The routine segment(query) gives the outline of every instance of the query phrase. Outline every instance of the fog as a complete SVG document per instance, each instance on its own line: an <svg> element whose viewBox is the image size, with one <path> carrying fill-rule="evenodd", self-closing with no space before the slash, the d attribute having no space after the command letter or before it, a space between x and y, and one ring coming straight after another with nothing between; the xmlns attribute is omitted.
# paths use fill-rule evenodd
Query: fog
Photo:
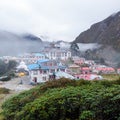
<svg viewBox="0 0 120 120"><path fill-rule="evenodd" d="M73 41L79 34L85 30L87 30L91 25L104 19L110 15L119 11L120 9L120 0L0 0L0 29L6 30L11 32L21 32L19 33L29 32L34 34L38 36L42 35L46 35L50 37L53 40L58 40Z"/></svg>
<svg viewBox="0 0 120 120"><path fill-rule="evenodd" d="M77 43L78 46L80 51L83 52L87 51L85 50L91 50L98 49L102 46L100 44L96 43Z"/></svg>
<svg viewBox="0 0 120 120"><path fill-rule="evenodd" d="M0 56L4 56L2 55L7 56L12 55L12 56L20 54L27 52L38 52L44 47L44 43L42 42L40 41L42 40L37 39L39 40L33 40L29 38L24 37L23 35L19 35L12 33L4 31L0 31L0 46L1 44L0 49Z"/></svg>

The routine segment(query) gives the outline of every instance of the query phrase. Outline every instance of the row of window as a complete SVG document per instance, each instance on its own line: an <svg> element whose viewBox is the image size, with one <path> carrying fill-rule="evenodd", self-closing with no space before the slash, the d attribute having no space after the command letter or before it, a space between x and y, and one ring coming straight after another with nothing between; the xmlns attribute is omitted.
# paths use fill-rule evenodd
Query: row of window
<svg viewBox="0 0 120 120"><path fill-rule="evenodd" d="M53 62L47 62L42 64L45 66L57 66L57 63Z"/></svg>
<svg viewBox="0 0 120 120"><path fill-rule="evenodd" d="M27 59L32 58L45 58L45 56L23 56L20 58L29 58Z"/></svg>
<svg viewBox="0 0 120 120"><path fill-rule="evenodd" d="M34 76L35 75L38 75L38 73L42 74L53 73L57 71L59 71L59 69L56 70L57 69L52 69L48 71L47 70L43 70L37 71L37 70L32 72ZM65 72L65 69L60 69L61 71Z"/></svg>
<svg viewBox="0 0 120 120"><path fill-rule="evenodd" d="M51 56L54 57L61 57L59 56L64 57L68 57L66 56L71 57L71 53L52 53L45 55L49 57Z"/></svg>

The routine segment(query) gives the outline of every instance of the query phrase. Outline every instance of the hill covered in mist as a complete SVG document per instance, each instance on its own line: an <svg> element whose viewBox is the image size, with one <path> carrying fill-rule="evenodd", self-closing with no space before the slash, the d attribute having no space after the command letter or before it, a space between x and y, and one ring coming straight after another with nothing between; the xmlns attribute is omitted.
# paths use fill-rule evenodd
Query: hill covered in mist
<svg viewBox="0 0 120 120"><path fill-rule="evenodd" d="M102 44L111 45L114 49L119 50L120 50L120 12L117 13L112 15L102 21L99 22L94 24L90 27L91 28L83 32L76 38L74 42L81 43L98 43Z"/></svg>
<svg viewBox="0 0 120 120"><path fill-rule="evenodd" d="M38 51L43 48L44 44L40 38L34 35L30 34L19 35L17 34L5 31L0 31L0 56L13 55L15 55L26 52L34 52Z"/></svg>
<svg viewBox="0 0 120 120"><path fill-rule="evenodd" d="M105 19L99 22L92 25L91 26L89 29L83 32L73 41L72 46L75 44L79 44L80 43L85 44L89 44L93 43L98 45L101 46L93 50L88 50L84 52L88 54L85 54L83 55L88 57L88 59L104 59L107 64L114 66L120 66L120 48L120 12L113 14L108 17Z"/></svg>

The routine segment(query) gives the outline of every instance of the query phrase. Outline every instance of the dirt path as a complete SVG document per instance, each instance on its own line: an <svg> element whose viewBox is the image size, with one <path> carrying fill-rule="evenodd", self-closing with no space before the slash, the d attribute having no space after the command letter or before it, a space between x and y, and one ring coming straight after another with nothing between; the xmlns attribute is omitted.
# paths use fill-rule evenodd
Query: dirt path
<svg viewBox="0 0 120 120"><path fill-rule="evenodd" d="M30 84L29 77L27 76L24 77L11 79L10 81L4 82L0 82L0 87L4 87L13 91L17 91L20 92L26 90L28 90L34 87L31 85Z"/></svg>

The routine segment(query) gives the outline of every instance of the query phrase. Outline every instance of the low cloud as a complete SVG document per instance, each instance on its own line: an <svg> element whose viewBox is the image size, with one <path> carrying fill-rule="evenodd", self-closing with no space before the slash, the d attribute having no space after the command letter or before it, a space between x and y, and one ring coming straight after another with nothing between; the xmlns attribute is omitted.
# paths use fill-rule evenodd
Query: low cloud
<svg viewBox="0 0 120 120"><path fill-rule="evenodd" d="M0 3L0 29L21 33L28 32L32 33L36 35L46 35L50 36L51 39L56 40L54 39L70 41L74 40L76 36L77 36L83 31L89 28L91 24L92 24L101 20L105 18L111 14L115 12L118 12L119 8L120 2L119 0L10 0L1 0Z"/></svg>

